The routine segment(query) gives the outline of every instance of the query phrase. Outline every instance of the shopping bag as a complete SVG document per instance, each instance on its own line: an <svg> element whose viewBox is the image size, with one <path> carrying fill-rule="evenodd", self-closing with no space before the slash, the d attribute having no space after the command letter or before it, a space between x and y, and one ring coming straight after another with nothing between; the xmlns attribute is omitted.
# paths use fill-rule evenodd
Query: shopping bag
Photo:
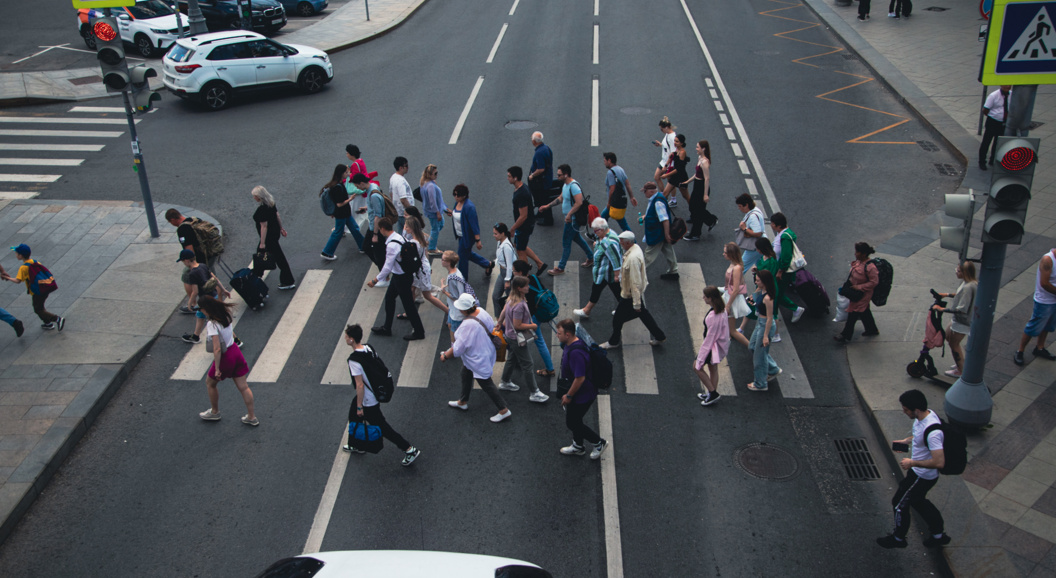
<svg viewBox="0 0 1056 578"><path fill-rule="evenodd" d="M850 302L849 298L841 294L837 295L837 308L834 320L834 322L845 322L848 316L847 308Z"/></svg>

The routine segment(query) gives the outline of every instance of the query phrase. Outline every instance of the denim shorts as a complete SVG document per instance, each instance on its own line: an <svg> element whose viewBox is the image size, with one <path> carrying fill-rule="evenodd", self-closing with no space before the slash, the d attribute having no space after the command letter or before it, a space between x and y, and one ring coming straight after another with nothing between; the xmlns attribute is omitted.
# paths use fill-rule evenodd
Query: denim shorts
<svg viewBox="0 0 1056 578"><path fill-rule="evenodd" d="M453 320L449 318L448 320L448 324L452 333L454 333L464 320Z"/></svg>
<svg viewBox="0 0 1056 578"><path fill-rule="evenodd" d="M1052 332L1056 331L1056 304L1045 304L1034 301L1032 316L1026 325L1024 333L1032 337L1036 337L1043 332Z"/></svg>

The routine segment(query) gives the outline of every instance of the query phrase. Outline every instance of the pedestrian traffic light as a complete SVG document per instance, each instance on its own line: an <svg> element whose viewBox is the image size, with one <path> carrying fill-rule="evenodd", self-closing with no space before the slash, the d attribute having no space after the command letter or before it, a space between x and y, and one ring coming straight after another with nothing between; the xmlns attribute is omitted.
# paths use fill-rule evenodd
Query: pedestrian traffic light
<svg viewBox="0 0 1056 578"><path fill-rule="evenodd" d="M92 25L92 31L97 40L97 57L100 63L103 81L107 88L107 92L122 92L128 86L129 78L123 43L118 30L117 20L112 17L96 18Z"/></svg>
<svg viewBox="0 0 1056 578"><path fill-rule="evenodd" d="M940 246L944 249L962 252L966 251L967 240L970 233L971 223L975 208L974 201L971 194L945 194L945 214L951 217L962 220L962 224L955 226L940 226Z"/></svg>
<svg viewBox="0 0 1056 578"><path fill-rule="evenodd" d="M140 64L134 66L129 69L129 73L131 88L131 100L133 108L137 112L145 112L151 109L154 101L161 100L161 96L157 92L150 89L149 83L149 79L157 76L156 70L144 64Z"/></svg>
<svg viewBox="0 0 1056 578"><path fill-rule="evenodd" d="M1010 244L1019 244L1022 239L1027 210L1031 195L1031 188L1037 160L1037 154L1040 142L1039 138L999 137L984 220L982 241L987 242Z"/></svg>

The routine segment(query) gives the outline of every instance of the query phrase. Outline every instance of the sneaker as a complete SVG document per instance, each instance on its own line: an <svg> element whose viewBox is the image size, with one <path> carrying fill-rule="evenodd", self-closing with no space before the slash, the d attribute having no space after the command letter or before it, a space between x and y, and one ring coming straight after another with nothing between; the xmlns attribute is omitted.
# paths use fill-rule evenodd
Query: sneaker
<svg viewBox="0 0 1056 578"><path fill-rule="evenodd" d="M771 382L777 379L783 372L784 371L780 368L779 367L777 373L771 374L767 376L767 382Z"/></svg>
<svg viewBox="0 0 1056 578"><path fill-rule="evenodd" d="M199 413L199 417L203 420L208 421L217 421L221 419L221 416L219 412L213 412L211 408L207 410Z"/></svg>
<svg viewBox="0 0 1056 578"><path fill-rule="evenodd" d="M1015 364L1019 366L1023 366L1025 362L1024 358L1024 354L1021 350L1014 353L1013 360Z"/></svg>
<svg viewBox="0 0 1056 578"><path fill-rule="evenodd" d="M255 426L253 427L259 426L260 423L258 419L254 417L254 418L250 419L248 414L241 417L241 422L246 425Z"/></svg>
<svg viewBox="0 0 1056 578"><path fill-rule="evenodd" d="M700 394L704 396L701 399L701 405L706 406L711 405L717 402L722 396L716 391L714 392L710 392L706 395Z"/></svg>
<svg viewBox="0 0 1056 578"><path fill-rule="evenodd" d="M405 453L405 455L401 463L402 466L409 466L417 459L421 452L416 447L412 446Z"/></svg>
<svg viewBox="0 0 1056 578"><path fill-rule="evenodd" d="M365 450L361 450L350 446L351 445L343 445L341 449L345 451L346 452L358 454L366 454Z"/></svg>
<svg viewBox="0 0 1056 578"><path fill-rule="evenodd" d="M707 227L707 231L710 233L717 223L717 219L716 222L715 222Z"/></svg>
<svg viewBox="0 0 1056 578"><path fill-rule="evenodd" d="M953 370L957 369L957 365L956 364L952 364L949 369Z"/></svg>
<svg viewBox="0 0 1056 578"><path fill-rule="evenodd" d="M297 284L293 283L292 283L288 285L281 285L277 288L280 290L291 290L295 288Z"/></svg>
<svg viewBox="0 0 1056 578"><path fill-rule="evenodd" d="M682 238L682 240L689 241L699 241L701 237L697 236L695 236L687 235Z"/></svg>
<svg viewBox="0 0 1056 578"><path fill-rule="evenodd" d="M850 341L841 333L833 336L833 339L838 343L846 343Z"/></svg>
<svg viewBox="0 0 1056 578"><path fill-rule="evenodd" d="M328 261L332 261L336 260L336 256L327 254L324 252L325 253L320 253L321 258Z"/></svg>
<svg viewBox="0 0 1056 578"><path fill-rule="evenodd" d="M591 316L582 309L576 309L572 312L577 316L584 319L589 319L590 317Z"/></svg>
<svg viewBox="0 0 1056 578"><path fill-rule="evenodd" d="M889 535L879 538L876 541L878 545L886 549L901 548L905 548L907 544L906 540L900 540L890 534Z"/></svg>
<svg viewBox="0 0 1056 578"><path fill-rule="evenodd" d="M933 537L935 536L930 536L926 537L923 541L923 546L930 548L939 547L947 545L951 542L951 538L944 533L938 538Z"/></svg>
<svg viewBox="0 0 1056 578"><path fill-rule="evenodd" d="M233 340L234 344L238 346L240 348L244 347L245 343L243 340L242 340L237 336L233 336Z"/></svg>
<svg viewBox="0 0 1056 578"><path fill-rule="evenodd" d="M511 382L503 382L501 380L497 387L501 390L515 392L520 390L519 386Z"/></svg>
<svg viewBox="0 0 1056 578"><path fill-rule="evenodd" d="M668 201L668 206L673 208L677 206L677 197L674 197Z"/></svg>
<svg viewBox="0 0 1056 578"><path fill-rule="evenodd" d="M793 314L791 319L791 323L797 323L801 319L803 315L806 311L806 307L799 307Z"/></svg>
<svg viewBox="0 0 1056 578"><path fill-rule="evenodd" d="M856 18L860 21L865 21L865 17L861 15L860 15Z"/></svg>
<svg viewBox="0 0 1056 578"><path fill-rule="evenodd" d="M900 16L899 15L895 15L894 18L895 19L900 19Z"/></svg>
<svg viewBox="0 0 1056 578"><path fill-rule="evenodd" d="M961 377L961 372L956 369L951 369L944 372L945 375L951 377Z"/></svg>
<svg viewBox="0 0 1056 578"><path fill-rule="evenodd" d="M193 314L194 312L191 308L185 305L181 305L178 309L178 312L182 314Z"/></svg>
<svg viewBox="0 0 1056 578"><path fill-rule="evenodd" d="M529 400L536 403L544 403L549 400L549 396L541 391L542 390L537 390L530 395Z"/></svg>
<svg viewBox="0 0 1056 578"><path fill-rule="evenodd" d="M595 445L594 449L590 452L590 460L598 460L606 448L608 444L607 440L602 439L599 443Z"/></svg>
<svg viewBox="0 0 1056 578"><path fill-rule="evenodd" d="M891 18L896 18L897 16L897 14L893 12L889 12L891 13L888 13L888 17Z"/></svg>
<svg viewBox="0 0 1056 578"><path fill-rule="evenodd" d="M1048 360L1056 360L1056 355L1053 354L1046 349L1034 348L1032 352L1034 357L1039 357ZM61 331L61 323L62 319L60 317L60 324L59 328Z"/></svg>
<svg viewBox="0 0 1056 578"><path fill-rule="evenodd" d="M198 335L190 334L185 334L182 336L182 340L187 343L196 344L200 343L200 338Z"/></svg>
<svg viewBox="0 0 1056 578"><path fill-rule="evenodd" d="M448 401L448 405L453 408L459 409L464 411L468 410L468 404L464 404L457 401Z"/></svg>
<svg viewBox="0 0 1056 578"><path fill-rule="evenodd" d="M63 330L65 323L65 317L60 317L55 321L57 330L61 332ZM1051 355L1047 351L1044 353L1048 354L1050 359L1052 359ZM1038 355L1037 350L1035 350L1035 355Z"/></svg>
<svg viewBox="0 0 1056 578"><path fill-rule="evenodd" d="M773 337L770 341L772 343L780 343L782 340L780 333L775 333Z"/></svg>
<svg viewBox="0 0 1056 578"><path fill-rule="evenodd" d="M377 288L385 288L389 286L390 285L390 281L391 280L387 279L382 281L375 284L376 289Z"/></svg>
<svg viewBox="0 0 1056 578"><path fill-rule="evenodd" d="M424 333L418 334L413 332L403 336L404 341L413 341L426 339Z"/></svg>
<svg viewBox="0 0 1056 578"><path fill-rule="evenodd" d="M508 418L512 415L511 411L507 410L506 413L498 413L493 416L489 418L491 422L496 423L503 421Z"/></svg>
<svg viewBox="0 0 1056 578"><path fill-rule="evenodd" d="M41 324L42 331L43 330L51 330L55 329L55 323L51 322L47 323L45 323Z"/></svg>
<svg viewBox="0 0 1056 578"><path fill-rule="evenodd" d="M656 339L651 337L648 343L652 346L658 346L662 344L667 340L665 339Z"/></svg>
<svg viewBox="0 0 1056 578"><path fill-rule="evenodd" d="M564 455L584 455L586 452L584 448L577 445L573 442L571 445L564 447L560 448L560 453Z"/></svg>
<svg viewBox="0 0 1056 578"><path fill-rule="evenodd" d="M392 336L392 330L382 326L371 327L371 332L377 335L382 336Z"/></svg>
<svg viewBox="0 0 1056 578"><path fill-rule="evenodd" d="M24 333L24 323L20 320L15 320L12 325L16 333L16 337L21 337Z"/></svg>
<svg viewBox="0 0 1056 578"><path fill-rule="evenodd" d="M434 249L427 252L428 256L433 257L442 256L443 252L444 251L436 250Z"/></svg>
<svg viewBox="0 0 1056 578"><path fill-rule="evenodd" d="M600 349L609 350L615 349L620 347L620 344L613 344L609 342L605 342L599 345Z"/></svg>

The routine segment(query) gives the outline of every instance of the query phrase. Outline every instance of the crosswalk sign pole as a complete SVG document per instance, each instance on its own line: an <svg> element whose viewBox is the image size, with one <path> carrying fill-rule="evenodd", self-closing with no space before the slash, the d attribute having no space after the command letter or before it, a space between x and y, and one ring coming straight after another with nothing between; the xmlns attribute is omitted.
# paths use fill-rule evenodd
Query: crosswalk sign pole
<svg viewBox="0 0 1056 578"><path fill-rule="evenodd" d="M136 131L134 116L128 90L123 90L122 94L130 133L134 162L133 169L138 175L151 237L156 238L160 237L145 167Z"/></svg>

